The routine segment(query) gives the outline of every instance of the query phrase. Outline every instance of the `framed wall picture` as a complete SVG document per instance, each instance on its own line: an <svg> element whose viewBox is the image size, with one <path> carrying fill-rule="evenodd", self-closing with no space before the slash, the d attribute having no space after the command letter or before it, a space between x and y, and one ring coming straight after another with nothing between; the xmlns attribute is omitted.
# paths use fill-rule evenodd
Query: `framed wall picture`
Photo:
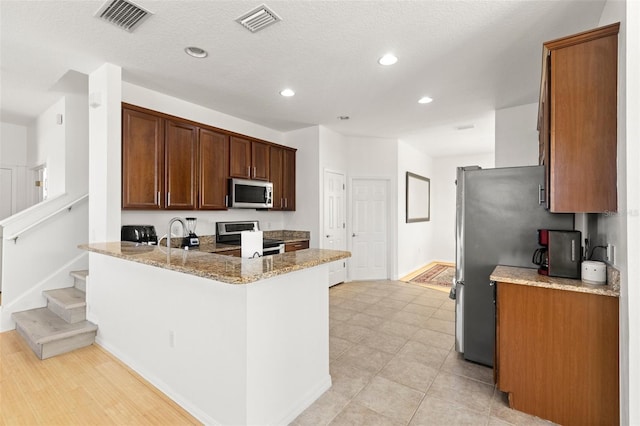
<svg viewBox="0 0 640 426"><path fill-rule="evenodd" d="M410 172L406 172L406 223L429 221L430 219L430 179Z"/></svg>

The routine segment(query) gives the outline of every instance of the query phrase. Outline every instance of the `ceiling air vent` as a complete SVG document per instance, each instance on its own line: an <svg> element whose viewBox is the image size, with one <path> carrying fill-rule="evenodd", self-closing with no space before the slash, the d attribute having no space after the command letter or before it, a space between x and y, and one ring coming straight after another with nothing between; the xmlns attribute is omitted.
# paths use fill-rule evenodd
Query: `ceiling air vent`
<svg viewBox="0 0 640 426"><path fill-rule="evenodd" d="M265 5L264 4L246 13L235 20L253 33L281 20L279 16Z"/></svg>
<svg viewBox="0 0 640 426"><path fill-rule="evenodd" d="M145 19L149 17L152 13L131 2L123 0L109 0L96 12L95 16L119 27L129 32L131 32L137 28Z"/></svg>

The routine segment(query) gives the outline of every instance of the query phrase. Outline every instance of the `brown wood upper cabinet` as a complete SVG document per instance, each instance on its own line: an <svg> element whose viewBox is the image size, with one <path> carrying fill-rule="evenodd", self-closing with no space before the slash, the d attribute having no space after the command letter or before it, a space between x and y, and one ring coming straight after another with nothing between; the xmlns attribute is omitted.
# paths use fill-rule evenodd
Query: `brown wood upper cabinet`
<svg viewBox="0 0 640 426"><path fill-rule="evenodd" d="M271 145L269 154L270 158L270 177L274 186L273 193L273 201L274 205L273 210L278 210L295 211L295 150Z"/></svg>
<svg viewBox="0 0 640 426"><path fill-rule="evenodd" d="M181 122L165 120L165 191L166 195L165 208L170 209L192 210L196 208L197 181L196 177L197 165L196 161L197 155L198 127Z"/></svg>
<svg viewBox="0 0 640 426"><path fill-rule="evenodd" d="M257 140L227 131L133 105L122 103L122 209L138 209L223 210L227 209L228 181L230 177L270 181L272 173L276 189L274 204L278 210L295 210L295 149ZM271 159L272 151L275 156L273 165Z"/></svg>
<svg viewBox="0 0 640 426"><path fill-rule="evenodd" d="M198 209L218 210L227 208L227 192L228 194L227 182L229 174L229 136L223 133L213 131L206 129L199 129L199 192Z"/></svg>
<svg viewBox="0 0 640 426"><path fill-rule="evenodd" d="M538 124L539 135L540 163L545 165L546 175L546 203L551 212L617 212L617 42L619 27L618 23L560 39L544 43Z"/></svg>
<svg viewBox="0 0 640 426"><path fill-rule="evenodd" d="M122 108L122 207L129 209L160 209L164 207L164 123L162 118L145 112Z"/></svg>
<svg viewBox="0 0 640 426"><path fill-rule="evenodd" d="M230 177L263 180L269 180L269 145L265 143L236 136L231 136L230 147Z"/></svg>

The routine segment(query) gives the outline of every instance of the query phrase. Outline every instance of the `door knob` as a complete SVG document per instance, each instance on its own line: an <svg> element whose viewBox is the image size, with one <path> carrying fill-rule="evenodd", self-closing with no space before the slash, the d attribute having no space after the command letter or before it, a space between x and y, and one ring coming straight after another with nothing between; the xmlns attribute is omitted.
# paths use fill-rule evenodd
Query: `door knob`
<svg viewBox="0 0 640 426"><path fill-rule="evenodd" d="M356 234L354 233L352 233L352 237L356 237Z"/></svg>

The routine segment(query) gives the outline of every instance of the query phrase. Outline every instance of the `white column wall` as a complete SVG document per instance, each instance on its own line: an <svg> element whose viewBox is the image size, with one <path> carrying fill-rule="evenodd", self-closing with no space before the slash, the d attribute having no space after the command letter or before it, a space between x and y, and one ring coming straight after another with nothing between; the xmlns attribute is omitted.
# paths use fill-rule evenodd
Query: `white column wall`
<svg viewBox="0 0 640 426"><path fill-rule="evenodd" d="M638 166L640 162L637 118L640 113L638 106L638 58L640 46L638 27L640 23L640 9L635 2L609 0L605 5L598 25L602 26L617 22L621 23L618 39L618 151L618 213L597 215L598 238L606 240L597 242L615 244L614 264L621 272L620 321L620 424L640 424L640 408L632 402L638 400L640 393L640 370L634 361L640 357L640 327L640 316L634 306L640 304L640 299L637 285L640 280L640 275L636 259L640 257L638 238L640 234L638 224L640 213L638 201Z"/></svg>
<svg viewBox="0 0 640 426"><path fill-rule="evenodd" d="M626 152L627 176L627 259L640 259L640 254L640 167L640 123L638 119L640 115L640 38L640 2L630 0L626 5L626 115L625 119L627 143ZM628 357L621 362L621 377L628 377L628 384L623 382L622 397L626 397L623 402L621 420L628 424L640 424L640 405L631 401L640 401L640 364L630 361L640 359L640 290L640 264L636 261L629 261L627 267L626 291L627 301L626 312L628 316L626 324L628 328L622 342L622 350ZM628 407L628 417L624 413Z"/></svg>
<svg viewBox="0 0 640 426"><path fill-rule="evenodd" d="M89 158L90 175L89 182L89 242L120 241L121 213L121 67L106 63L89 75L89 92L92 99L98 100L99 105L91 106L89 112L89 139L90 143Z"/></svg>

